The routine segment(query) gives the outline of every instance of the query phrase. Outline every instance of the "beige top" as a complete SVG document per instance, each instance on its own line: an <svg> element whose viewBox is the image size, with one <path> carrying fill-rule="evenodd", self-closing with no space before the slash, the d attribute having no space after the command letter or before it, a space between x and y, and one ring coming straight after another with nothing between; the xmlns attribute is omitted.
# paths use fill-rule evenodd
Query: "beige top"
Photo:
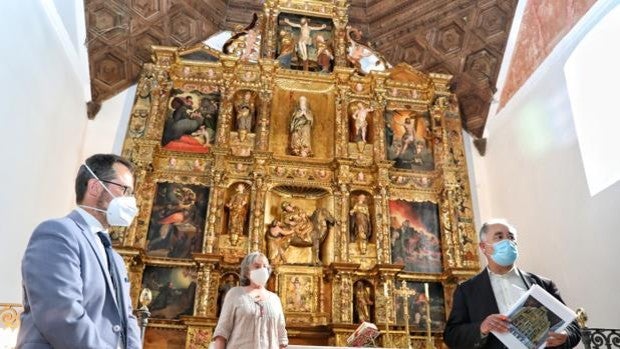
<svg viewBox="0 0 620 349"><path fill-rule="evenodd" d="M277 349L281 346L288 346L288 340L284 316L280 299L275 293L267 291L267 299L263 301L256 301L245 291L244 287L239 286L233 288L226 294L219 319L213 334L213 338L220 336L227 340L226 348L245 349Z"/></svg>

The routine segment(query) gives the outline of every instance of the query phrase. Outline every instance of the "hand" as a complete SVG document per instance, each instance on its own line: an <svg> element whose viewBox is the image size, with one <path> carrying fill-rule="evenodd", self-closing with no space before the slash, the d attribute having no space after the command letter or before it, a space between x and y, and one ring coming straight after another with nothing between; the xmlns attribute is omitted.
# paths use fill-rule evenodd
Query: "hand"
<svg viewBox="0 0 620 349"><path fill-rule="evenodd" d="M487 335L491 331L503 333L508 331L508 326L510 321L508 317L504 315L500 314L492 314L487 317L480 325L480 330L482 334Z"/></svg>
<svg viewBox="0 0 620 349"><path fill-rule="evenodd" d="M546 342L546 347L553 347L561 345L565 343L568 338L568 335L566 331L563 331L558 333L554 332L550 332L548 335Z"/></svg>

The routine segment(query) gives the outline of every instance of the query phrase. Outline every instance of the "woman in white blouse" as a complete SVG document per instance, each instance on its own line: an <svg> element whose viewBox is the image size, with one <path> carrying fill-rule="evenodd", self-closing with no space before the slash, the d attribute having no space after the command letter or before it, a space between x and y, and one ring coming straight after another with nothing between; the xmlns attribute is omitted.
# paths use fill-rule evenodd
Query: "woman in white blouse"
<svg viewBox="0 0 620 349"><path fill-rule="evenodd" d="M238 349L274 349L285 348L288 344L288 340L284 316L280 299L276 294L267 290L265 285L270 275L271 268L265 255L259 252L252 252L243 259L240 268L240 286L233 288L226 294L219 319L213 334L215 349L233 348Z"/></svg>

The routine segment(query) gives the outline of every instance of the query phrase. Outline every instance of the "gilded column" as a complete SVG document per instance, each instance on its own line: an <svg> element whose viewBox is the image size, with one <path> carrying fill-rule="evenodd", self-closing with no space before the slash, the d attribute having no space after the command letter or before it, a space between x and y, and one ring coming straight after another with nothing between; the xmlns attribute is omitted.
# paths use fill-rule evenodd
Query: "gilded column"
<svg viewBox="0 0 620 349"><path fill-rule="evenodd" d="M235 78L235 67L237 63L237 58L225 56L222 57L223 72L223 78L221 90L221 94L220 119L217 129L216 141L218 146L222 147L228 144L232 118L234 91L233 85Z"/></svg>

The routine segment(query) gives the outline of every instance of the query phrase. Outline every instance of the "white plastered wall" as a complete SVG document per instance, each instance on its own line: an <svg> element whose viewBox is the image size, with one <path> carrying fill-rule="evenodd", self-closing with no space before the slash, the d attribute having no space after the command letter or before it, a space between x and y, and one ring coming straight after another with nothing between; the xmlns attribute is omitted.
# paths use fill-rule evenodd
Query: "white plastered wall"
<svg viewBox="0 0 620 349"><path fill-rule="evenodd" d="M2 190L0 197L0 211L2 242L0 246L0 302L21 302L21 288L20 261L31 233L35 226L44 219L65 215L74 202L73 185L76 170L82 156L82 146L87 122L86 111L86 101L90 99L88 84L88 68L83 59L86 53L78 43L84 40L83 5L80 1L56 1L64 7L58 9L54 2L46 0L34 1L0 1L0 122L0 153L3 163L0 179Z"/></svg>
<svg viewBox="0 0 620 349"><path fill-rule="evenodd" d="M3 132L0 142L0 154L5 165L0 173L0 182L3 188L0 197L0 211L2 242L0 246L0 303L22 303L20 263L31 232L43 220L66 215L74 206L74 180L77 169L86 157L99 152L120 154L135 90L134 86L105 102L95 120L89 121L86 115L86 103L90 98L90 91L87 53L83 44L85 35L83 2L79 1L35 0L26 2L0 1L0 79L4 82L0 89L0 128Z"/></svg>
<svg viewBox="0 0 620 349"><path fill-rule="evenodd" d="M589 192L579 148L563 70L564 63L574 47L588 30L619 2L602 0L595 4L589 12L562 41L501 112L494 116L490 116L486 126L487 154L481 158L475 150L467 154L473 167L472 188L475 192L478 228L482 221L492 217L506 217L519 228L519 249L521 254L518 263L523 269L549 277L556 282L567 304L572 308L583 307L589 313L589 327L620 327L620 273L616 257L620 240L620 183L615 184L592 197ZM600 115L592 115L592 122L604 122ZM614 101L600 101L604 103L618 104Z"/></svg>

